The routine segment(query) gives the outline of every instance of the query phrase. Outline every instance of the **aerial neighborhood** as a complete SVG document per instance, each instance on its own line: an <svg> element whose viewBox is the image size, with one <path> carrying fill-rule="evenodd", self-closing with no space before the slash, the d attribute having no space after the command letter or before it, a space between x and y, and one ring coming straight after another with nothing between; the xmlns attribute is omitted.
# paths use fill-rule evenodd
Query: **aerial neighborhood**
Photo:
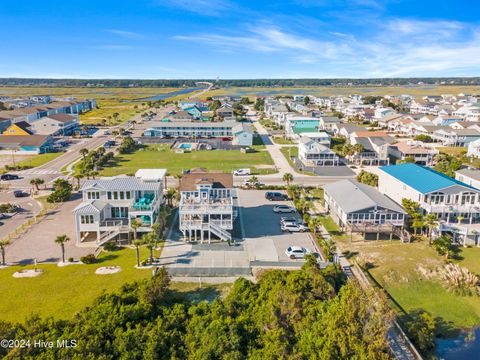
<svg viewBox="0 0 480 360"><path fill-rule="evenodd" d="M368 282L352 266L368 274L360 255L352 260L345 254L360 253L372 257L377 246L388 248L402 246L401 250L429 252L419 263L433 261L440 264L433 254L450 259L458 249L480 249L480 96L463 94L438 96L382 95L317 96L304 94L269 96L208 96L213 85L208 83L177 100L138 100L131 105L133 116L115 125L108 125L112 118L83 121L103 107L94 100L61 99L48 96L2 97L0 149L6 163L1 186L12 194L4 196L19 215L2 219L4 264L12 266L25 262L46 263L56 258L60 266L103 262L115 248L135 253L130 265L113 259L97 269L96 274L115 274L127 266L139 271L165 269L173 279L201 278L205 281L227 281L275 269L300 269L312 259L320 268L337 267L346 277ZM418 353L402 331L388 335L405 343L409 353ZM42 156L52 156L38 165L29 165ZM40 204L43 209L31 208L26 198ZM49 226L48 220L62 225Z"/></svg>

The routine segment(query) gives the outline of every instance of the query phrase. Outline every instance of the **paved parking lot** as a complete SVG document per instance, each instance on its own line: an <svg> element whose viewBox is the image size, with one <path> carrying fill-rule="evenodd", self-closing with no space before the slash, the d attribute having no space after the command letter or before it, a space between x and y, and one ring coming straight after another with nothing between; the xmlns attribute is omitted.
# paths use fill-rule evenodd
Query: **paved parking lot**
<svg viewBox="0 0 480 360"><path fill-rule="evenodd" d="M168 236L161 257L161 263L167 267L172 275L205 276L237 276L250 274L252 266L278 267L291 266L301 266L304 261L299 259L291 260L285 253L286 248L291 245L302 246L316 252L316 248L308 233L283 233L280 228L280 215L272 211L274 204L292 204L284 201L272 202L265 199L265 191L247 190L237 190L238 196L239 216L234 238L236 242L236 246L231 246L224 242L218 242L210 244L188 243L183 241L176 222Z"/></svg>
<svg viewBox="0 0 480 360"><path fill-rule="evenodd" d="M292 216L289 214L278 214L273 212L273 206L277 204L285 204L293 206L292 202L286 201L270 201L265 198L265 191L258 190L238 190L245 242L250 261L271 262L304 262L301 260L292 260L285 254L285 250L292 245L304 247L316 253L316 247L311 238L309 233L285 233L281 231L280 224L280 220L281 216ZM299 219L301 218L298 214L291 214Z"/></svg>

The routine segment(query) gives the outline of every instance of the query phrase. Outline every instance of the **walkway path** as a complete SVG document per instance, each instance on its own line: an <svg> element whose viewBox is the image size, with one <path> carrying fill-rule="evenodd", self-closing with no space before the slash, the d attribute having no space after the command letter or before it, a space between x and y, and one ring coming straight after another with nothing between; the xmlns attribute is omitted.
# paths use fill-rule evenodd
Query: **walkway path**
<svg viewBox="0 0 480 360"><path fill-rule="evenodd" d="M272 142L269 136L267 131L259 121L255 121L259 118L257 117L252 117L253 123L257 131L266 147L267 150L272 158L279 173L277 176L282 177L286 173L296 174L295 169L291 166L281 151L282 146Z"/></svg>

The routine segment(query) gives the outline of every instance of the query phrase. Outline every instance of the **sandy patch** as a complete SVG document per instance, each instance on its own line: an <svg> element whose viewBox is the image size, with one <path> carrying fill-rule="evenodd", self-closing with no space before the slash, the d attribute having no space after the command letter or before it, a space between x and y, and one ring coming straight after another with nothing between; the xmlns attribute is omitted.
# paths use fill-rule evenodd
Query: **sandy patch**
<svg viewBox="0 0 480 360"><path fill-rule="evenodd" d="M105 275L117 273L121 271L121 267L119 266L110 266L106 267L101 267L96 270L95 273L101 275Z"/></svg>
<svg viewBox="0 0 480 360"><path fill-rule="evenodd" d="M35 270L22 270L18 271L13 274L13 277L18 278L28 278L40 276L43 272L43 270L39 269Z"/></svg>

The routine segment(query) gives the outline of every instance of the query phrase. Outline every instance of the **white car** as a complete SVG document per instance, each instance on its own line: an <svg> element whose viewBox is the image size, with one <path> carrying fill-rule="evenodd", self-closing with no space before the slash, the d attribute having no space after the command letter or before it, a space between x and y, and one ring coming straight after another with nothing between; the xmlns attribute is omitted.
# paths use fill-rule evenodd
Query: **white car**
<svg viewBox="0 0 480 360"><path fill-rule="evenodd" d="M295 208L292 207L287 205L276 205L273 207L273 211L276 213L291 213L295 212Z"/></svg>
<svg viewBox="0 0 480 360"><path fill-rule="evenodd" d="M308 228L301 224L293 223L287 223L281 225L281 230L285 232L303 232L308 231Z"/></svg>
<svg viewBox="0 0 480 360"><path fill-rule="evenodd" d="M297 219L297 218L290 216L282 216L280 220L280 224L282 225L287 224L296 224L298 220Z"/></svg>
<svg viewBox="0 0 480 360"><path fill-rule="evenodd" d="M310 250L303 247L297 246L290 246L286 249L285 254L291 259L299 258L303 258L307 255L312 253L311 252Z"/></svg>
<svg viewBox="0 0 480 360"><path fill-rule="evenodd" d="M251 174L250 169L246 169L246 168L244 169L237 169L233 171L233 174L236 176L246 176Z"/></svg>

